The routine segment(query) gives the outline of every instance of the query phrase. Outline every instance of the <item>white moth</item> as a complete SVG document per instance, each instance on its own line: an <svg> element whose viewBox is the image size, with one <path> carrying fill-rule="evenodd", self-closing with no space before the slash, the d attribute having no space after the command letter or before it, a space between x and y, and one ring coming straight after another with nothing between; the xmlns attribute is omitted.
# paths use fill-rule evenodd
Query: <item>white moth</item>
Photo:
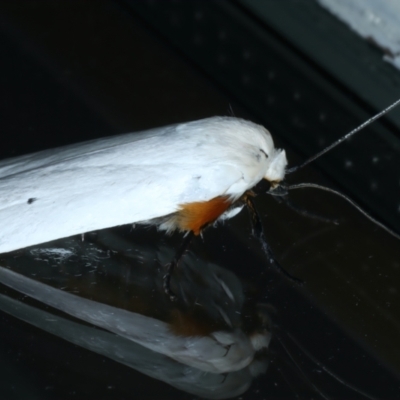
<svg viewBox="0 0 400 400"><path fill-rule="evenodd" d="M221 217L235 201L264 178L272 182L278 182L283 179L287 162L285 152L275 149L270 133L263 127L245 120L231 117L215 117L197 121L85 142L5 160L0 163L0 218L2 225L0 232L0 254L69 236L130 223L148 223L157 218L170 216L160 221L159 228L171 231L177 229L199 233L203 227ZM230 212L223 217L231 217L234 213Z"/></svg>
<svg viewBox="0 0 400 400"><path fill-rule="evenodd" d="M69 236L130 223L156 224L161 229L169 231L177 230L199 234L203 228L219 219L231 218L242 208L242 203L235 207L235 202L240 199L262 179L269 181L273 189L279 186L286 173L293 172L295 168L286 170L287 161L285 151L275 149L271 135L264 127L248 121L232 117L215 117L202 120L85 142L6 160L0 162L0 254ZM303 166L331 149L399 104L399 100L304 163ZM295 189L306 185L301 184L288 187Z"/></svg>

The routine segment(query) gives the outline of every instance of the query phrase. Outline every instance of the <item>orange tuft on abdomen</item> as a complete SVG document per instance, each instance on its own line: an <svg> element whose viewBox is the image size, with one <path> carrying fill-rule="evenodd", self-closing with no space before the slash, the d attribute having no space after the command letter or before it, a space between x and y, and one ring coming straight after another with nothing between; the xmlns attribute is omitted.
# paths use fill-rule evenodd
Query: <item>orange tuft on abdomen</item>
<svg viewBox="0 0 400 400"><path fill-rule="evenodd" d="M202 228L213 222L228 209L231 203L227 197L223 196L220 196L205 202L200 202L186 203L181 205L179 210L176 215L175 220L180 230L187 231L193 231L195 235L199 234Z"/></svg>

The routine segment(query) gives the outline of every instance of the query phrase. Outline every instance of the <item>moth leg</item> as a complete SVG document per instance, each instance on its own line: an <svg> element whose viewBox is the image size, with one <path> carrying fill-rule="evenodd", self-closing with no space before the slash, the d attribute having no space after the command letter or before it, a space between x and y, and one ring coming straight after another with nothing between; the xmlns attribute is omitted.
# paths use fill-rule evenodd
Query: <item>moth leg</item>
<svg viewBox="0 0 400 400"><path fill-rule="evenodd" d="M274 199L279 203L284 203L286 206L300 215L312 219L325 223L331 223L337 225L340 223L337 219L333 219L320 215L310 212L297 206L292 202L291 202L287 196L273 196Z"/></svg>
<svg viewBox="0 0 400 400"><path fill-rule="evenodd" d="M174 269L179 263L183 255L188 248L194 236L194 234L191 230L184 238L181 244L177 250L175 255L171 262L166 266L166 273L163 277L163 287L166 294L170 299L172 301L176 301L177 297L170 287L171 277Z"/></svg>
<svg viewBox="0 0 400 400"><path fill-rule="evenodd" d="M271 249L266 240L262 223L259 215L255 207L255 205L251 193L247 195L244 198L248 208L251 219L253 234L258 240L260 242L262 249L268 260L271 265L277 270L290 280L298 284L303 284L303 281L296 277L292 275L282 267L279 263L275 258Z"/></svg>

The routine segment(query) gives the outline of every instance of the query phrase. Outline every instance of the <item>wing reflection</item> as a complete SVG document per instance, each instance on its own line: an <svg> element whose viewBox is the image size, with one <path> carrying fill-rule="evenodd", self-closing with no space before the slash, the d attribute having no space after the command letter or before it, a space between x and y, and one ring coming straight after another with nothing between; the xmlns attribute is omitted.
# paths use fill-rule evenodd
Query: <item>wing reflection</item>
<svg viewBox="0 0 400 400"><path fill-rule="evenodd" d="M239 395L249 387L254 377L267 370L266 351L271 337L269 320L263 308L246 304L241 282L234 274L213 264L206 263L189 253L174 276L173 288L181 299L173 304L165 296L162 284L163 266L172 257L173 251L166 246L160 249L134 245L126 239L122 227L99 232L86 238L74 237L2 256L0 271L0 282L16 291L36 300L34 305L24 303L14 296L0 295L0 309L35 326L80 346L105 356L187 392L206 398L226 398Z"/></svg>

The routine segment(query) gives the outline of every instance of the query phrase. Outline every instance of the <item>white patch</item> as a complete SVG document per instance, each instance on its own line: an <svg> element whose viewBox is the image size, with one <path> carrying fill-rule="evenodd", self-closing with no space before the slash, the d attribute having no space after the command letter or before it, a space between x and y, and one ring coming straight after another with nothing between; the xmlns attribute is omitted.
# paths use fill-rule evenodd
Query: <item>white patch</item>
<svg viewBox="0 0 400 400"><path fill-rule="evenodd" d="M54 260L61 263L73 255L75 253L71 251L63 248L38 248L36 249L31 249L30 252L33 255L40 258L42 257L47 260L49 256Z"/></svg>
<svg viewBox="0 0 400 400"><path fill-rule="evenodd" d="M220 216L218 220L224 221L234 217L235 216L240 213L241 210L243 209L244 205L240 205L240 206L230 208L230 209L226 211Z"/></svg>
<svg viewBox="0 0 400 400"><path fill-rule="evenodd" d="M384 60L388 61L400 69L400 26L399 22L400 8L400 2L396 0L392 1L362 0L318 0L319 3L351 28L361 36L367 39L373 40L379 47L385 51Z"/></svg>
<svg viewBox="0 0 400 400"><path fill-rule="evenodd" d="M287 161L286 154L284 150L277 150L272 154L270 162L267 171L265 175L265 179L271 182L279 182L284 179L285 174L285 170L287 165Z"/></svg>
<svg viewBox="0 0 400 400"><path fill-rule="evenodd" d="M256 352L262 349L267 348L268 348L271 338L271 334L269 333L256 333L252 335L251 335L250 339L254 349Z"/></svg>

